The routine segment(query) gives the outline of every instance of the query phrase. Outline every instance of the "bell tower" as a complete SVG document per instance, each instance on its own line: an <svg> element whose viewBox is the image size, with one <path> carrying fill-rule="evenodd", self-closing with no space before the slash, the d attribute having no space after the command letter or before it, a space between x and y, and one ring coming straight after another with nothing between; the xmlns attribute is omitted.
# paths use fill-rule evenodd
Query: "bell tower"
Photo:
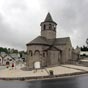
<svg viewBox="0 0 88 88"><path fill-rule="evenodd" d="M40 25L41 27L41 36L42 36L48 39L55 39L56 37L56 29L57 23L53 21L52 17L51 17L50 13L48 13L43 23L42 21Z"/></svg>

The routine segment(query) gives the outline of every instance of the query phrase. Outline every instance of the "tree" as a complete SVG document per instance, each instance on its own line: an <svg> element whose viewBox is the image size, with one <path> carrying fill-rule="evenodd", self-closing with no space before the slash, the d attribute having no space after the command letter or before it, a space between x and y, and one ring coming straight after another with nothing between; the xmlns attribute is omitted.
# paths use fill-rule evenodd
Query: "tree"
<svg viewBox="0 0 88 88"><path fill-rule="evenodd" d="M88 46L87 48L84 44L80 49L82 50L80 51L88 51Z"/></svg>
<svg viewBox="0 0 88 88"><path fill-rule="evenodd" d="M0 47L0 53L3 52L8 53L8 52L7 48Z"/></svg>

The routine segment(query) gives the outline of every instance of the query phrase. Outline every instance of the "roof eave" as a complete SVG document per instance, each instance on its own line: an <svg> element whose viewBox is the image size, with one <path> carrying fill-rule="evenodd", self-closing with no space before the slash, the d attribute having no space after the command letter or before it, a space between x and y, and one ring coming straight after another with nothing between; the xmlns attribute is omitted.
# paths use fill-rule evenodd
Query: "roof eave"
<svg viewBox="0 0 88 88"><path fill-rule="evenodd" d="M55 24L56 26L57 24L57 23L53 21L43 21L45 22L41 22L40 27L43 23L48 22L50 22Z"/></svg>
<svg viewBox="0 0 88 88"><path fill-rule="evenodd" d="M37 43L29 43L31 44L26 44L26 46L35 45L40 45L51 46L49 44L45 44Z"/></svg>

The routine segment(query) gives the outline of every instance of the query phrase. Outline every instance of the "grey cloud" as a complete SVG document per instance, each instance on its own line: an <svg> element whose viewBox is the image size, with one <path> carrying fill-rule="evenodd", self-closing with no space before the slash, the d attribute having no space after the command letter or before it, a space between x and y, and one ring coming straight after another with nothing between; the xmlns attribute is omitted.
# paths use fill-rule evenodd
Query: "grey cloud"
<svg viewBox="0 0 88 88"><path fill-rule="evenodd" d="M88 28L87 30L88 25L87 27L88 23L88 15L87 17L88 11L88 2L85 1L87 0L73 0L75 1L71 0L68 0L69 6L68 7L70 8L67 9L67 8L63 10L67 10L62 16L64 15L66 18L62 23L63 26L62 27L64 27L65 30L66 29L68 31L68 35L70 33L71 34L75 31L77 31L77 33L75 36L71 36L74 38L76 44L81 45L85 44L84 40L85 42L86 40L86 39L88 36L88 30L87 32ZM64 26L65 24L66 25L65 28ZM70 15L72 16L69 16Z"/></svg>
<svg viewBox="0 0 88 88"><path fill-rule="evenodd" d="M54 6L52 1L50 5L49 4L49 2L47 2L49 6L47 8L52 10L50 11L52 12L55 18L55 19L59 25L58 25L58 32L57 35L59 35L60 33L61 32L61 33L63 36L71 36L72 41L73 45L80 45L78 46L85 44L86 39L88 36L88 28L87 30L88 26L88 14L87 16L88 12L88 1L86 0L63 0L65 1L64 8L62 6L61 8L58 6L59 4L59 0L54 0L54 3L57 1L56 3L57 3L57 6ZM59 31L60 30L64 30L62 32L61 31L60 32ZM60 26L61 29L59 29L59 27ZM54 7L54 10L51 9L53 9ZM64 34L63 32L64 31ZM75 33L76 32L78 33Z"/></svg>
<svg viewBox="0 0 88 88"><path fill-rule="evenodd" d="M88 36L88 15L87 17L88 11L88 4L87 0L53 0L55 1L47 0L39 1L41 2L40 7L41 5L41 12L37 13L38 12L33 9L32 11L26 7L26 4L22 2L20 5L18 2L13 3L13 6L9 7L12 8L20 8L25 12L24 15L22 14L24 18L25 19L20 19L20 23L16 25L15 24L14 31L10 26L10 24L4 22L4 19L2 15L0 15L0 42L8 45L9 46L15 47L23 49L25 49L25 44L32 40L33 39L38 35L40 34L40 22L44 20L46 15L48 11L50 12L53 18L57 23L58 25L57 29L58 33L57 34L59 38L60 36L58 35L65 36L71 36L72 42L74 46L79 45L79 46L85 44L85 41ZM19 1L20 3L20 0Z"/></svg>
<svg viewBox="0 0 88 88"><path fill-rule="evenodd" d="M3 44L7 46L16 47L18 47L19 45L19 47L24 45L21 44L24 42L20 41L19 36L20 35L15 35L17 34L13 32L15 31L10 31L13 29L9 28L11 27L7 25L10 25L6 23L5 25L4 20L4 19L2 15L0 15L0 45ZM22 48L23 48L24 47L22 47Z"/></svg>

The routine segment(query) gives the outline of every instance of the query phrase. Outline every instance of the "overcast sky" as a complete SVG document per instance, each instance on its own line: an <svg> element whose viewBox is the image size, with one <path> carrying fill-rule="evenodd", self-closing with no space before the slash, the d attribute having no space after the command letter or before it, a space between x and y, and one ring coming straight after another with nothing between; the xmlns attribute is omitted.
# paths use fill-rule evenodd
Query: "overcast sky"
<svg viewBox="0 0 88 88"><path fill-rule="evenodd" d="M30 42L33 39L39 35L40 35L40 24L45 18L48 12L50 12L54 21L58 24L57 27L57 37L71 37L72 44L74 47L78 45L79 46L85 45L86 38L88 38L88 0L0 0L0 46L8 47L13 48L15 48L21 50L26 50L26 43Z"/></svg>

